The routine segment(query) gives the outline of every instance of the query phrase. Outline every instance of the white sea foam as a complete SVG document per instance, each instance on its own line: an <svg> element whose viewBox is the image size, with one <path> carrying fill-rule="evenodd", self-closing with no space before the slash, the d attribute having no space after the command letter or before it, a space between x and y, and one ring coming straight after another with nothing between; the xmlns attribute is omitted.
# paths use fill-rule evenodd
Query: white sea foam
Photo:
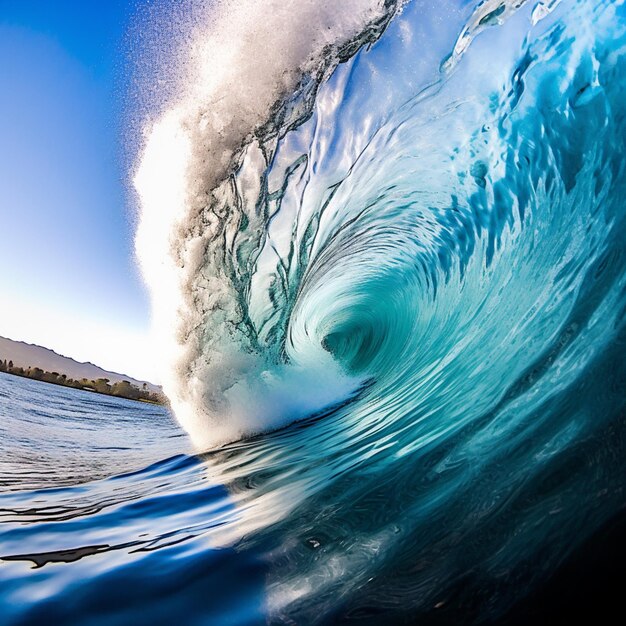
<svg viewBox="0 0 626 626"><path fill-rule="evenodd" d="M270 118L276 104L289 98L307 76L318 78L338 63L337 50L391 10L380 0L300 0L296 2L249 0L186 3L189 38L182 53L170 63L168 71L178 77L177 94L145 131L145 143L133 181L141 202L135 246L144 276L151 290L155 324L163 342L164 386L177 416L200 446L212 445L279 424L283 413L293 419L338 400L357 384L343 375L329 358L317 358L318 367L269 370L255 357L241 352L238 337L228 336L238 314L224 303L232 296L232 288L218 272L198 282L212 241L224 232L219 213L207 210L212 198L219 197L218 186L228 177L238 152ZM220 325L206 323L207 311L224 311Z"/></svg>

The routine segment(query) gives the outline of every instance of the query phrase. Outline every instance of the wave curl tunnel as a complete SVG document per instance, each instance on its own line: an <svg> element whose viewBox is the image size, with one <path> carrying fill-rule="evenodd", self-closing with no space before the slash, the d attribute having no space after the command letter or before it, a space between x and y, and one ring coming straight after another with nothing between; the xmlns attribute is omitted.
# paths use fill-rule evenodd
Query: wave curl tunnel
<svg viewBox="0 0 626 626"><path fill-rule="evenodd" d="M595 27L576 29L564 22L540 35L536 26L528 43L507 39L504 28L491 37L500 57L495 63L487 46L478 44L457 72L439 79L423 59L402 68L398 59L415 52L414 31L428 27L412 17L422 3L412 3L397 17L400 42L379 42L395 49L377 56L395 67L385 75L363 48L318 86L308 74L300 80L301 89L267 121L234 157L230 174L220 183L221 165L208 162L211 134L225 135L222 119L210 120L204 101L174 105L153 128L136 180L144 205L137 246L161 314L175 330L176 370L167 388L187 427L203 446L276 427L346 398L363 383L375 383L367 397L400 398L407 409L437 393L445 404L462 391L450 395L440 380L484 386L484 404L508 386L502 374L512 381L552 344L573 306L588 270L605 250L611 229L582 239L585 220L608 210L601 191L619 184L619 137L612 128L618 86L608 91L599 79L613 64L597 57L596 31L609 29L599 16ZM352 48L366 45L394 15L395 7L353 38ZM483 26L504 13L499 8L484 16L488 3L466 22ZM334 67L342 55L325 50L325 67ZM211 139L224 155L226 139ZM467 25L453 50L469 37ZM237 130L245 139L245 119ZM595 167L586 165L595 150ZM444 35L438 45L452 47Z"/></svg>
<svg viewBox="0 0 626 626"><path fill-rule="evenodd" d="M305 419L285 430L222 447L208 455L240 508L242 541L263 544L280 562L269 582L272 611L312 623L338 609L331 598L344 597L343 612L365 600L409 610L434 605L443 588L470 575L493 588L492 606L505 606L508 592L497 585L498 576L519 575L527 586L551 570L566 552L623 504L626 275L625 268L626 41L623 2L415 2L374 4L361 22L341 23L334 47L314 42L296 60L298 80L264 91L265 109L232 126L219 123L202 102L184 100L166 111L149 136L136 181L144 203L137 245L162 323L169 329L175 368L166 386L178 418L204 450ZM213 166L211 150L231 129L231 161ZM543 572L523 571L522 560L542 552ZM207 145L206 132L222 137ZM234 107L236 94L223 94Z"/></svg>

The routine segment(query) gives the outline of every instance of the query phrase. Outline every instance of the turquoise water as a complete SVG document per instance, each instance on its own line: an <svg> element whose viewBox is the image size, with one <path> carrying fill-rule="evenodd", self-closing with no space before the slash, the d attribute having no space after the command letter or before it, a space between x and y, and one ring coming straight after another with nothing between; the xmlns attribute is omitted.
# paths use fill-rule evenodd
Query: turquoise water
<svg viewBox="0 0 626 626"><path fill-rule="evenodd" d="M169 389L186 436L165 410L2 376L3 448L0 543L0 600L7 623L38 623L44 614L60 623L281 623L409 623L455 604L448 623L496 622L511 606L545 582L566 557L625 506L626 308L625 242L626 38L623 6L620 2L572 1L535 3L409 2L399 14L390 2L387 16L298 92L242 145L228 181L200 195L203 205L172 233L183 296L177 338L182 348Z"/></svg>

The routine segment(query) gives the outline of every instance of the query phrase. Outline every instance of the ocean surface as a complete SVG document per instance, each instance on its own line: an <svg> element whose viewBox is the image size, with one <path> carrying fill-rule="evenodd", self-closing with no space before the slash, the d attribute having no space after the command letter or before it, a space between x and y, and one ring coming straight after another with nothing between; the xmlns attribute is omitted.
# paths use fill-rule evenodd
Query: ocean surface
<svg viewBox="0 0 626 626"><path fill-rule="evenodd" d="M263 576L259 558L253 554L238 555L232 546L220 546L211 540L211 531L236 520L235 503L224 486L212 480L203 460L191 454L188 439L165 408L0 374L0 624L173 624L234 624L263 623Z"/></svg>
<svg viewBox="0 0 626 626"><path fill-rule="evenodd" d="M136 250L151 295L171 410L0 376L0 621L9 624L396 624L539 623L567 595L571 615L587 600L599 614L618 560L623 556L626 460L626 9L621 1L357 0L195 2L176 3L181 15L155 11L157 23L181 25L180 37L161 41L159 60L143 79L142 137L133 178L139 204Z"/></svg>
<svg viewBox="0 0 626 626"><path fill-rule="evenodd" d="M583 618L594 622L624 613L619 591L626 567L626 516L609 516L624 505L620 475L611 489L608 470L624 461L606 455L623 453L624 416L580 446L576 457L549 464L540 483L510 498L521 524L502 516L508 506L495 495L476 510L471 484L458 498L456 509L443 516L431 498L437 494L437 455L428 455L409 471L395 471L381 481L355 462L334 485L322 467L337 458L319 458L298 444L312 423L284 431L279 440L303 460L281 464L270 440L259 438L206 455L193 455L187 438L166 409L0 374L0 625L169 625L340 624L560 624ZM309 490L322 492L294 510L292 502L279 505L269 494L272 485L284 485L317 473L319 482ZM284 520L273 529L254 533L249 526L266 527L278 517ZM598 476L595 486L580 479L590 472ZM502 550L508 551L497 569L490 569ZM533 544L536 537L547 541L539 552Z"/></svg>

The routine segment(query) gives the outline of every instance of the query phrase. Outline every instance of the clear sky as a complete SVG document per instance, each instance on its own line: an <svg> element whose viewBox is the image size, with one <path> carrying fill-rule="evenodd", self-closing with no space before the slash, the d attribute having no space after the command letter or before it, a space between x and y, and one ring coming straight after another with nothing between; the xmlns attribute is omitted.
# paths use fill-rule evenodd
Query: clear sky
<svg viewBox="0 0 626 626"><path fill-rule="evenodd" d="M0 0L0 251L3 259L0 271L0 335L50 347L63 354L135 376L155 380L155 359L149 338L150 316L148 297L134 261L132 216L128 164L124 149L129 83L128 34L136 9L133 2L117 0L96 3L83 0Z"/></svg>

